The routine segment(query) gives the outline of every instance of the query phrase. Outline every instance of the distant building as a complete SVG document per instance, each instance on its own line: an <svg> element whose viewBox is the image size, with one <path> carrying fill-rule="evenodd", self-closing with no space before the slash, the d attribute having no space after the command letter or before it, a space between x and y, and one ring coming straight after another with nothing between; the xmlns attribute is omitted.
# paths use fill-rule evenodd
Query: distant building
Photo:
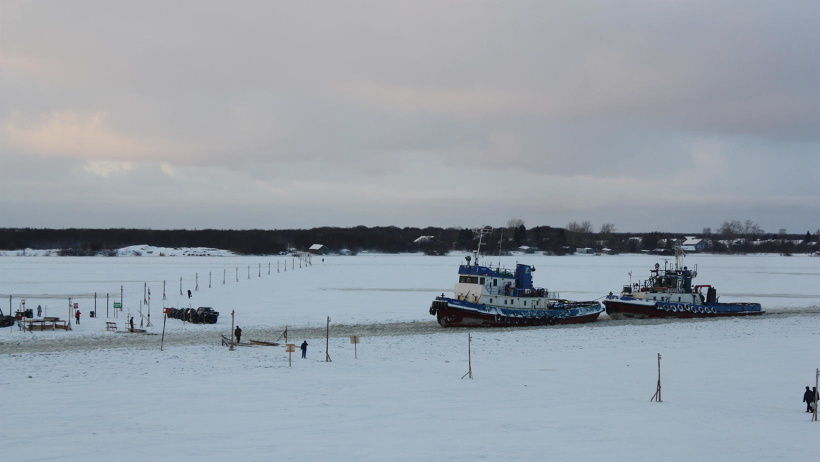
<svg viewBox="0 0 820 462"><path fill-rule="evenodd" d="M681 245L682 250L686 252L700 252L706 250L706 242L704 239L694 238L687 238Z"/></svg>
<svg viewBox="0 0 820 462"><path fill-rule="evenodd" d="M435 239L434 236L421 236L412 242L416 244L426 243L431 242Z"/></svg>
<svg viewBox="0 0 820 462"><path fill-rule="evenodd" d="M309 253L313 254L322 255L326 255L329 251L327 247L323 245L319 244L314 244L308 249Z"/></svg>
<svg viewBox="0 0 820 462"><path fill-rule="evenodd" d="M575 251L575 253L580 254L593 254L595 253L594 249L590 248L576 248Z"/></svg>
<svg viewBox="0 0 820 462"><path fill-rule="evenodd" d="M525 245L523 245L518 248L518 251L529 254L531 254L535 252L535 249Z"/></svg>

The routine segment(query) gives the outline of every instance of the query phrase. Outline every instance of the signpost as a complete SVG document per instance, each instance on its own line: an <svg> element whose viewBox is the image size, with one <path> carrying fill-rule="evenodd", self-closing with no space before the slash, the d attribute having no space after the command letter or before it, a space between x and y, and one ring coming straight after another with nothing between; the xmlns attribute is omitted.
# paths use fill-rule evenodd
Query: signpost
<svg viewBox="0 0 820 462"><path fill-rule="evenodd" d="M294 344L286 344L286 350L289 354L289 367L292 367L292 354L296 349L296 345Z"/></svg>

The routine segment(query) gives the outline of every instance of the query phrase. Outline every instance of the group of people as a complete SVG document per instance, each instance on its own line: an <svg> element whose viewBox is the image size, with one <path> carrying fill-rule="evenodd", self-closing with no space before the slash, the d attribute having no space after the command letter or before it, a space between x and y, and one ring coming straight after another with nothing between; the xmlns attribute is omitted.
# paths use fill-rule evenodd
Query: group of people
<svg viewBox="0 0 820 462"><path fill-rule="evenodd" d="M807 385L803 397L803 402L805 402L807 406L806 412L810 413L814 412L814 406L816 406L818 401L820 398L816 387L811 388Z"/></svg>

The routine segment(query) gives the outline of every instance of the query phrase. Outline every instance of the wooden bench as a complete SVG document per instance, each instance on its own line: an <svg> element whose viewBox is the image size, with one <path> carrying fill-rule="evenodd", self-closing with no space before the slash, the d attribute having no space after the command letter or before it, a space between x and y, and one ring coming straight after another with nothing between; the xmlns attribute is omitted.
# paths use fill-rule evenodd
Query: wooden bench
<svg viewBox="0 0 820 462"><path fill-rule="evenodd" d="M106 330L116 332L117 330L117 326L116 322L106 322Z"/></svg>

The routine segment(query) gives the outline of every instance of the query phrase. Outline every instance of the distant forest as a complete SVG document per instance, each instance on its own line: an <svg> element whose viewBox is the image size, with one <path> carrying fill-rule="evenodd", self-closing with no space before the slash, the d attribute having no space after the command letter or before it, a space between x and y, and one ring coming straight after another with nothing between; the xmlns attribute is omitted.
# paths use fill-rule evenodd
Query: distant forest
<svg viewBox="0 0 820 462"><path fill-rule="evenodd" d="M373 227L358 226L351 228L324 227L309 229L283 230L214 230L77 229L0 228L0 250L43 249L58 249L61 255L113 255L115 249L136 245L177 248L186 247L204 247L228 250L243 255L268 255L307 250L314 244L321 244L331 253L358 253L364 251L387 253L422 252L431 255L441 255L451 251L472 251L479 245L476 230L455 228ZM776 234L764 232L752 223L726 222L713 234L708 227L700 233L617 233L613 224L604 224L598 232L594 232L589 222L571 223L565 228L542 226L526 228L521 220L510 220L507 227L492 229L484 238L482 251L488 254L507 253L511 251L535 252L561 255L578 251L609 253L670 253L688 237L700 238L698 251L717 253L817 253L819 235L808 232L804 235L787 234L782 230Z"/></svg>

